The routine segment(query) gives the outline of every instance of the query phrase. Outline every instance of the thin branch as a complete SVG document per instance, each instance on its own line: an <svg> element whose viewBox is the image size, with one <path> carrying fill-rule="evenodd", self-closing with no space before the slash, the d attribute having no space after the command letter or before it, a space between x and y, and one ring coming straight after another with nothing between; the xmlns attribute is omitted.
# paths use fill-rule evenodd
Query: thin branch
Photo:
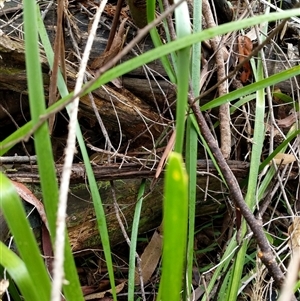
<svg viewBox="0 0 300 301"><path fill-rule="evenodd" d="M227 184L230 191L231 196L237 208L239 208L247 223L253 232L260 249L258 256L268 269L270 274L274 279L276 286L280 288L282 285L284 280L284 276L281 270L276 262L275 257L272 251L266 238L260 223L256 220L253 214L246 204L243 197L242 193L236 178L233 173L229 167L220 150L206 122L204 117L197 104L193 103L193 99L189 98L189 103L194 113L200 128L201 132L213 154L219 166Z"/></svg>
<svg viewBox="0 0 300 301"><path fill-rule="evenodd" d="M230 120L229 103L225 103L220 106L219 110L220 128L221 146L221 150L224 157L226 159L230 158L231 146L231 137ZM219 36L217 36L210 40L212 47L215 53L215 59L217 68L217 72L218 80L221 80L226 77L225 67L224 62L223 49L221 46L221 40ZM202 1L203 14L205 18L208 28L215 28L216 24L214 21L212 11L211 13L211 8L207 0ZM223 81L218 87L219 97L228 93L228 86L227 81Z"/></svg>

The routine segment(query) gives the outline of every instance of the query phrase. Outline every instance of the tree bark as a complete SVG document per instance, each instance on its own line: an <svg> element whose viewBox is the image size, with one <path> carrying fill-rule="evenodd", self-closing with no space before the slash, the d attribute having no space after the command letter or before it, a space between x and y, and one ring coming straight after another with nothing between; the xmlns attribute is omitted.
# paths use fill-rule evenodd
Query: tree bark
<svg viewBox="0 0 300 301"><path fill-rule="evenodd" d="M97 165L93 166L95 176L97 180L99 191L105 211L110 241L113 246L125 240L117 220L112 193L110 185L110 180L114 180L114 186L116 193L118 212L129 235L131 230L136 202L141 179L146 178L146 192L139 222L139 233L146 232L159 226L161 222L162 213L163 191L163 180L160 178L152 188L152 181L155 172L155 168L151 170L149 165L143 168L140 164L126 164L121 166L118 164L110 165ZM84 181L85 177L85 169L83 164L76 164L73 168L67 212L67 224L69 236L73 251L77 251L101 247L101 239L99 235L94 207L90 193ZM226 207L225 201L227 193L226 189L217 175L217 171L214 167L211 161L199 160L197 167L198 172L197 187L197 217L207 218L211 215L225 211ZM37 166L20 165L17 171L7 171L7 176L13 180L21 182L25 182L28 187L35 195L38 199L42 199L42 194L39 187L39 180L37 170ZM241 181L248 173L248 163L233 161L229 161L229 164L237 178ZM58 164L57 169L58 181L61 173L62 166ZM0 225L5 225L3 218L0 213ZM7 234L2 231L2 240ZM204 193L209 186L208 194Z"/></svg>

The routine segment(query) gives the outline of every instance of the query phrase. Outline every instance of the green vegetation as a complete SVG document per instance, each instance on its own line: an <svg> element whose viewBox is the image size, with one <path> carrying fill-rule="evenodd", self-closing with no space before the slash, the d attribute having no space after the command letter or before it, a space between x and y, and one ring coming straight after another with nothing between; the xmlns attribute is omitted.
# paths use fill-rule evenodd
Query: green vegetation
<svg viewBox="0 0 300 301"><path fill-rule="evenodd" d="M164 228L161 279L158 292L158 300L187 300L191 297L192 271L195 255L193 249L194 244L197 146L199 141L206 142L188 104L187 94L191 91L194 97L199 96L200 70L200 49L201 42L217 36L258 24L265 24L261 39L265 36L268 22L300 15L300 9L291 10L248 18L215 27L211 29L201 30L201 0L196 0L194 4L194 26L191 34L190 18L186 2L175 9L177 39L163 44L155 28L150 31L155 48L139 56L110 69L94 80L92 84L85 84L77 95L83 95L134 69L158 58L162 59L163 65L170 79L177 87L176 123L174 128L176 132L175 149L169 156L165 177L163 215ZM26 59L26 67L31 113L31 120L0 143L0 154L4 155L11 147L34 131L35 150L37 155L43 198L53 247L57 238L56 217L59 204L59 190L56 178L51 142L47 122L40 117L56 112L67 106L70 113L73 92L69 93L61 75L58 76L58 88L63 98L46 109L39 55L39 35L51 66L53 61L53 53L39 12L34 1L24 0L24 16ZM6 269L26 301L50 300L52 283L44 265L37 243L32 234L19 198L13 186L5 175L0 174L0 207L6 219L19 251L18 256L1 242L0 247L0 265ZM300 133L294 126L288 134L288 140L283 141L275 150L271 150L266 159L261 163L263 145L265 134L264 122L265 114L265 88L300 74L300 65L269 77L264 77L261 60L258 60L254 74L254 83L214 99L202 106L200 110L208 110L230 102L235 102L236 108L255 98L255 110L253 143L251 149L250 170L246 186L245 202L252 212L262 198L276 171L273 166L269 168L261 182L257 180L262 169L268 165L277 153L285 152L290 141ZM246 237L246 222L242 221L240 236L241 246L236 255L237 245L236 234L231 238L208 283L202 301L206 300L215 287L218 279L223 278L223 283L218 292L217 300L236 300L244 278L243 269L246 262L256 271L256 254L247 255L250 240ZM113 267L105 214L82 134L77 123L76 135L87 172L89 188L91 192L97 220L98 227L102 242L114 300L117 300ZM62 238L64 242L63 279L63 293L68 301L83 300L80 284L67 234ZM142 183L136 206L131 240L128 288L128 300L134 300L134 288L135 256L137 241L139 216L143 202L144 183ZM155 1L151 1L148 10L148 21L154 20L154 5ZM212 160L216 162L211 151L207 149Z"/></svg>

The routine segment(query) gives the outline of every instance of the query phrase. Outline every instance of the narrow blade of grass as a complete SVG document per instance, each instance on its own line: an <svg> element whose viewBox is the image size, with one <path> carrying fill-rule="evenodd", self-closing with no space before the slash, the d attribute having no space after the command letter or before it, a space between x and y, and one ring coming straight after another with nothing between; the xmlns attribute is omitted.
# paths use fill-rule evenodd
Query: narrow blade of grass
<svg viewBox="0 0 300 301"><path fill-rule="evenodd" d="M38 13L36 5L34 1L26 0L24 3L24 17L25 39L25 52L27 79L28 85L30 106L31 118L34 123L38 121L41 115L45 114L46 110L41 67L39 59L38 30L37 18ZM48 126L45 122L34 134L35 140L35 148L38 160L38 167L43 195L43 199L47 215L52 242L55 240L56 215L58 200L58 187L56 179L56 174ZM65 249L65 273L68 284L64 286L64 290L67 300L83 300L81 289L77 273L68 238L66 236Z"/></svg>
<svg viewBox="0 0 300 301"><path fill-rule="evenodd" d="M190 46L185 47L185 48L178 50L177 61L177 91L176 114L176 137L174 150L179 153L182 153L183 149L184 134L185 130L185 126L188 89L189 88L190 54ZM177 37L180 38L188 36L191 34L190 21L188 7L186 1L181 4L175 9L176 31Z"/></svg>
<svg viewBox="0 0 300 301"><path fill-rule="evenodd" d="M265 89L258 89L256 93L256 102L255 113L254 130L250 164L249 177L245 201L249 208L253 211L257 200L256 196L259 171L260 160L262 153L263 145L265 137L265 125L264 121L265 107ZM231 282L229 288L229 292L227 300L230 301L237 298L239 288L241 284L242 272L243 272L245 256L247 251L248 241L243 241L234 263L234 267L231 276ZM259 83L264 80L264 74L262 60L258 58L254 75L256 82ZM246 224L244 221L242 225L241 233L242 239L246 232ZM263 27L266 36L267 33L267 23L264 23Z"/></svg>
<svg viewBox="0 0 300 301"><path fill-rule="evenodd" d="M171 82L175 84L177 82L176 77L174 73L174 71L170 63L169 58L165 55L160 58L163 66ZM148 23L152 22L153 21L155 17L156 5L156 1L154 0L147 0L147 17ZM158 48L163 45L159 34L157 31L156 27L155 27L150 30L150 32L151 38L153 43L156 48Z"/></svg>
<svg viewBox="0 0 300 301"><path fill-rule="evenodd" d="M20 273L25 273L22 277L29 277L28 284L30 280L34 281L33 287L28 287L27 290L32 291L32 295L36 293L36 288L38 288L38 295L40 296L40 300L48 300L50 297L50 288L51 290L50 280L43 261L36 241L28 221L26 218L26 214L16 190L11 182L7 177L0 173L0 181L1 185L0 190L0 208L3 213L10 230L12 233L19 252L23 260L24 261L17 260L2 244L1 255L1 259L5 263L4 265L9 271L9 268L13 268L13 274L10 275L13 277L18 269L17 263L20 263ZM7 265L10 261L11 256L15 266ZM18 283L18 279L13 278ZM24 275L28 273L28 276Z"/></svg>
<svg viewBox="0 0 300 301"><path fill-rule="evenodd" d="M34 281L30 276L25 264L13 251L9 250L5 244L0 240L0 265L4 266L7 270L16 283L19 289L25 300L34 301L49 300L49 297L43 300L37 289L36 283Z"/></svg>
<svg viewBox="0 0 300 301"><path fill-rule="evenodd" d="M186 172L183 166L183 162L181 154L175 153L171 153L168 161L168 165L166 170L164 190L163 219L163 240L162 275L159 290L159 295L157 300L170 301L181 300L182 281L183 277L187 236L188 210L188 193L187 184L188 180Z"/></svg>
<svg viewBox="0 0 300 301"><path fill-rule="evenodd" d="M129 255L129 266L128 287L128 301L133 300L134 300L135 272L135 259L137 240L139 223L141 211L142 206L144 197L143 196L145 192L145 180L143 180L140 186L140 188L138 194L138 200L136 205L134 214L132 230L131 235L130 254Z"/></svg>
<svg viewBox="0 0 300 301"><path fill-rule="evenodd" d="M195 226L196 195L197 179L198 137L197 127L194 126L193 119L195 117L188 114L186 140L186 166L189 178L188 190L189 200L189 217L188 232L187 255L187 280L186 295L189 296L192 286L192 277L194 244ZM194 96L199 96L200 86L201 43L200 42L193 45L192 51L191 72L192 91ZM201 32L202 10L202 0L194 0L193 19L193 33Z"/></svg>

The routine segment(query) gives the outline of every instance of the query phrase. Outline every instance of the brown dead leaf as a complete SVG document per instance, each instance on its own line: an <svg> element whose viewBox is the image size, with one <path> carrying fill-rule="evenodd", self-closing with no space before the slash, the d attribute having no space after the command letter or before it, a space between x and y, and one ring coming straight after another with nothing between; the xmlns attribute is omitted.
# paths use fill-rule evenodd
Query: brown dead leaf
<svg viewBox="0 0 300 301"><path fill-rule="evenodd" d="M155 270L160 259L162 251L162 235L156 230L153 235L149 243L141 256L141 270L144 284L147 283ZM138 285L140 284L140 278L137 270L136 268L135 279L135 284Z"/></svg>
<svg viewBox="0 0 300 301"><path fill-rule="evenodd" d="M252 52L253 46L252 41L246 36L239 36L238 39L238 45L239 63L240 63ZM251 67L249 62L247 62L243 64L243 69L241 73L241 77L240 79L242 83L246 83L250 77L252 73L251 71Z"/></svg>
<svg viewBox="0 0 300 301"><path fill-rule="evenodd" d="M273 162L274 161L276 165L281 165L279 164L285 165L289 164L295 161L296 161L296 159L294 155L292 154L279 153L273 158Z"/></svg>
<svg viewBox="0 0 300 301"><path fill-rule="evenodd" d="M289 128L296 122L296 118L295 114L292 114L283 119L277 120L277 125L282 128Z"/></svg>
<svg viewBox="0 0 300 301"><path fill-rule="evenodd" d="M112 290L111 289L101 292L95 293L88 295L84 296L84 299L87 300L99 299L104 298L106 293L112 293ZM127 281L125 281L121 283L116 286L116 293L118 293L122 291L126 282Z"/></svg>
<svg viewBox="0 0 300 301"><path fill-rule="evenodd" d="M90 67L93 70L99 69L103 66L118 54L121 50L123 46L125 35L125 26L127 19L128 18L124 19L120 25L119 29L115 36L111 46L109 50L103 53L97 58L93 61Z"/></svg>
<svg viewBox="0 0 300 301"><path fill-rule="evenodd" d="M26 201L27 202L33 205L37 210L40 216L42 221L43 221L47 228L48 230L48 224L46 215L43 203L36 198L35 196L24 184L11 180L11 181L20 197Z"/></svg>
<svg viewBox="0 0 300 301"><path fill-rule="evenodd" d="M290 248L293 252L296 250L300 251L299 250L300 246L300 217L295 217L293 223L289 226L288 231L288 232L290 239L288 244Z"/></svg>
<svg viewBox="0 0 300 301"><path fill-rule="evenodd" d="M114 17L116 10L116 5L113 5L109 3L105 6L104 12L105 11L108 16L113 17ZM128 12L129 14L129 8L127 4L125 7L122 7L120 15L123 18L129 18Z"/></svg>

